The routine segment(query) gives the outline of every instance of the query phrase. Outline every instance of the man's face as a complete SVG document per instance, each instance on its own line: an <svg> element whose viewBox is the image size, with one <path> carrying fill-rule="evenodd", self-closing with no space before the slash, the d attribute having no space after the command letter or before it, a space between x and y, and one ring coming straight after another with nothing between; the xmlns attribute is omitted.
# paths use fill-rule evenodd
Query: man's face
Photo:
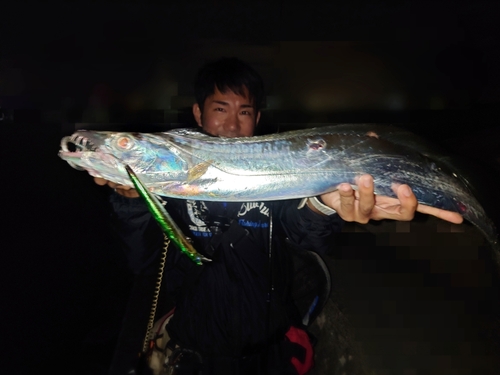
<svg viewBox="0 0 500 375"><path fill-rule="evenodd" d="M253 101L249 99L248 90L245 88L245 96L238 95L228 89L226 93L221 93L216 87L214 93L205 100L203 114L198 104L193 104L193 112L195 119L200 127L206 132L214 136L219 136L232 138L237 137L248 137L253 136L255 128L260 118L260 111L257 113L253 105Z"/></svg>

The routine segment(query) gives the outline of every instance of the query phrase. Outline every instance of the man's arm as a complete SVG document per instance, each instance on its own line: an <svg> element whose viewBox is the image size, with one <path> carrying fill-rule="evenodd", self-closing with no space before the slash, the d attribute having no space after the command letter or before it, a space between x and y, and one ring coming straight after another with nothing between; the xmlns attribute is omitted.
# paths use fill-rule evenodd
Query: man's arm
<svg viewBox="0 0 500 375"><path fill-rule="evenodd" d="M337 214L327 215L317 212L307 206L302 206L301 200L290 200L292 201L275 202L280 206L279 213L279 218L284 235L292 244L305 250L313 251L322 255L331 249L332 234L341 231L345 221Z"/></svg>
<svg viewBox="0 0 500 375"><path fill-rule="evenodd" d="M116 193L112 193L109 199L112 207L111 222L114 234L120 242L127 259L128 265L131 270L134 274L140 274L144 273L149 274L157 273L158 269L157 260L163 248L164 238L162 232L142 199L131 199Z"/></svg>

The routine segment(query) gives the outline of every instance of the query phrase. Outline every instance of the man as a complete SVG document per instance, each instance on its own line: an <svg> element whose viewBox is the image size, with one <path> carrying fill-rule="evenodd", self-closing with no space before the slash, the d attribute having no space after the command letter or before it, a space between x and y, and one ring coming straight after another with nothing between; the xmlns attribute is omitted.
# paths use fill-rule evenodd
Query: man
<svg viewBox="0 0 500 375"><path fill-rule="evenodd" d="M284 238L292 248L324 254L329 249L328 234L340 230L344 220L366 223L370 220L392 219L405 221L413 219L416 210L455 223L463 221L458 214L420 205L407 185L396 187L397 198L374 196L372 176L364 175L357 180L358 190L354 191L349 184L341 184L336 191L302 201L256 202L230 203L167 199L167 209L187 236L193 238L194 247L213 261L201 267L195 266L177 250L169 250L165 272L166 292L175 302L175 313L167 327L169 334L179 353L178 373L225 374L304 374L309 369L311 362L305 363L305 356L310 355L311 346L307 339L292 339L291 331L301 336L305 328L290 296L291 272L290 250L284 243ZM260 119L260 106L264 95L262 79L254 70L238 59L222 59L202 67L195 81L196 104L192 105L194 118L202 131L212 136L235 137L252 137ZM117 193L111 197L116 216L116 225L126 245L131 267L139 274L147 273L158 257L162 247L162 234L141 200L135 190L95 177L96 184L111 186Z"/></svg>

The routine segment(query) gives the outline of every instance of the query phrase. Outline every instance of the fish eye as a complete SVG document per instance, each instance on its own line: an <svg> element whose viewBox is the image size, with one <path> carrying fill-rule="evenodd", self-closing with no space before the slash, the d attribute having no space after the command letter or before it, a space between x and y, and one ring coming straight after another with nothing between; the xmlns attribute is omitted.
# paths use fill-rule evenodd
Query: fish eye
<svg viewBox="0 0 500 375"><path fill-rule="evenodd" d="M124 136L122 136L118 138L116 142L117 146L123 149L128 150L132 147L134 143L132 139L128 137Z"/></svg>

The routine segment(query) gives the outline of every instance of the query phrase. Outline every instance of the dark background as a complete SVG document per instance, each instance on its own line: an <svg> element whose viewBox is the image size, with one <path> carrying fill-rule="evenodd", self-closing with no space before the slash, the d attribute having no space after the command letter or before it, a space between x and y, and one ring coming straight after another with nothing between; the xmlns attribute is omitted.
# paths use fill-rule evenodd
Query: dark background
<svg viewBox="0 0 500 375"><path fill-rule="evenodd" d="M492 218L498 220L497 184L500 159L499 105L500 101L500 60L497 18L499 6L496 2L454 2L452 6L435 1L429 8L417 7L409 2L381 2L372 6L350 3L323 5L313 2L291 5L280 2L256 2L243 6L216 0L176 4L128 2L18 2L2 5L0 12L0 87L1 173L3 191L1 327L2 343L0 373L27 374L47 373L80 374L93 362L105 363L112 349L108 343L92 353L82 349L82 342L92 330L102 333L115 323L126 301L130 278L123 266L121 253L107 226L107 189L95 185L87 174L73 169L57 157L60 139L80 127L105 129L124 128L142 131L159 131L175 126L192 126L190 107L194 99L191 85L195 72L204 62L223 56L238 56L253 65L264 77L268 94L260 132L284 131L295 128L334 123L382 122L406 127L444 147L471 173L481 201ZM473 289L465 282L463 298L481 306L471 316L496 316L497 278L486 251L478 254L486 269L458 272L491 275ZM336 254L360 263L367 255L361 252ZM495 342L497 335L489 325L482 337ZM455 373L456 367L443 365L440 374ZM435 281L454 291L453 282ZM493 364L480 373L497 373ZM363 326L355 328L363 337ZM373 368L385 368L372 361ZM395 265L386 272L397 272Z"/></svg>

